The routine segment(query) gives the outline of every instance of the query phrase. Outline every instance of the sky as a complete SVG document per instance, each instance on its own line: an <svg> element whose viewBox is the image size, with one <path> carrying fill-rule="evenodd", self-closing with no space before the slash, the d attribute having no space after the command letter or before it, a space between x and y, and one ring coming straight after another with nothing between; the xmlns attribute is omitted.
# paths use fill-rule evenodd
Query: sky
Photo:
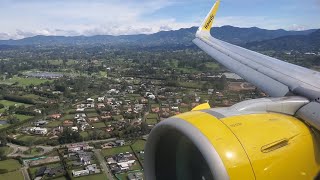
<svg viewBox="0 0 320 180"><path fill-rule="evenodd" d="M19 39L39 35L51 35L74 36L83 35L87 36L98 35L117 35L140 34L149 34L165 30L173 30L195 26L199 26L206 15L214 3L214 0L104 0L0 0L0 39ZM320 28L320 0L221 0L220 8L213 26L218 26L229 25L241 27L257 27L267 29L303 30L308 29Z"/></svg>

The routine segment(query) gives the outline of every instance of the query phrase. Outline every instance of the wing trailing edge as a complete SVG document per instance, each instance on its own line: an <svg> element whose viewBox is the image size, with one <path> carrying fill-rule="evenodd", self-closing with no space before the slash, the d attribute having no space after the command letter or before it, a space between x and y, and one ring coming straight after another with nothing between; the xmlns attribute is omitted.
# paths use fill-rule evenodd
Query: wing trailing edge
<svg viewBox="0 0 320 180"><path fill-rule="evenodd" d="M312 70L295 65L273 58L261 54L226 42L217 39L211 36L210 31L218 10L220 4L220 0L217 0L213 7L196 33L196 39L193 41L197 46L208 54L221 64L230 70L256 86L268 94L273 97L282 97L291 94L299 95L307 98L312 101L320 102L320 73Z"/></svg>

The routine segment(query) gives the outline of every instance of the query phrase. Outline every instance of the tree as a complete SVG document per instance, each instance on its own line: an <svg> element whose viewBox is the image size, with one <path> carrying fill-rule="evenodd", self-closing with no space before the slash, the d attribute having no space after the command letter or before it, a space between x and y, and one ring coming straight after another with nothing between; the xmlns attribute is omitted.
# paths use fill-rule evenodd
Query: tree
<svg viewBox="0 0 320 180"><path fill-rule="evenodd" d="M58 139L59 143L63 144L70 143L80 142L82 141L82 137L81 137L79 132L75 132L73 131L69 128L65 128L62 134L60 135Z"/></svg>
<svg viewBox="0 0 320 180"><path fill-rule="evenodd" d="M1 133L0 136L0 146L6 146L7 142L7 137L6 133Z"/></svg>
<svg viewBox="0 0 320 180"><path fill-rule="evenodd" d="M19 118L18 120L15 116L9 116L8 120L9 124L14 124L19 122Z"/></svg>

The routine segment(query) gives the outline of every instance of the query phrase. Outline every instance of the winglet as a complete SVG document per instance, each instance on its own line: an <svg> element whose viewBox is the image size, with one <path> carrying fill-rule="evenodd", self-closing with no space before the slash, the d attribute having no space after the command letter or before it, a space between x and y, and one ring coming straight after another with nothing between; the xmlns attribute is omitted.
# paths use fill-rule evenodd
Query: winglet
<svg viewBox="0 0 320 180"><path fill-rule="evenodd" d="M210 35L210 31L212 27L213 23L214 20L220 4L220 0L217 0L216 2L207 16L200 27L199 28L196 35L198 38L198 35L203 34L203 33L208 34Z"/></svg>
<svg viewBox="0 0 320 180"><path fill-rule="evenodd" d="M192 111L196 111L210 109L211 108L209 104L210 103L203 103L205 104L201 104L192 109Z"/></svg>

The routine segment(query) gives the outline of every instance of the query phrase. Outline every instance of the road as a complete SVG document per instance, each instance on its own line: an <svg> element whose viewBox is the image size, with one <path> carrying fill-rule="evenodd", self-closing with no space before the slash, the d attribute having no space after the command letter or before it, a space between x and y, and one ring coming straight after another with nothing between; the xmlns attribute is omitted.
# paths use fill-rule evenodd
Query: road
<svg viewBox="0 0 320 180"><path fill-rule="evenodd" d="M25 180L30 180L29 173L28 175L27 167L24 167L19 170L22 172L24 179Z"/></svg>
<svg viewBox="0 0 320 180"><path fill-rule="evenodd" d="M101 154L101 150L94 150L94 152L100 163L101 167L106 175L107 175L108 179L109 180L115 180L113 176L108 167L106 162Z"/></svg>
<svg viewBox="0 0 320 180"><path fill-rule="evenodd" d="M7 145L12 148L13 148L13 150L9 155L8 153L7 157L16 157L21 156L19 157L25 158L34 157L34 155L26 155L22 153L30 148L29 147L17 145L16 144L8 143ZM44 150L40 153L36 155L39 156L40 156L49 152L50 152L56 148L64 147L68 145L75 144L77 143L69 143L71 144L67 144L55 146L32 146L35 148L41 148ZM93 140L82 142L79 143L92 143L107 142L114 141L117 139L115 138L109 138L111 139L99 140Z"/></svg>
<svg viewBox="0 0 320 180"><path fill-rule="evenodd" d="M12 148L13 148L13 151L9 154L6 156L11 157L15 157L19 156L24 158L33 157L35 156L33 155L26 155L22 153L30 148L27 148L29 147L17 145L9 143L7 145ZM39 156L47 153L52 151L55 147L45 146L34 146L32 147L39 148L43 149L44 150L40 153L36 155Z"/></svg>

